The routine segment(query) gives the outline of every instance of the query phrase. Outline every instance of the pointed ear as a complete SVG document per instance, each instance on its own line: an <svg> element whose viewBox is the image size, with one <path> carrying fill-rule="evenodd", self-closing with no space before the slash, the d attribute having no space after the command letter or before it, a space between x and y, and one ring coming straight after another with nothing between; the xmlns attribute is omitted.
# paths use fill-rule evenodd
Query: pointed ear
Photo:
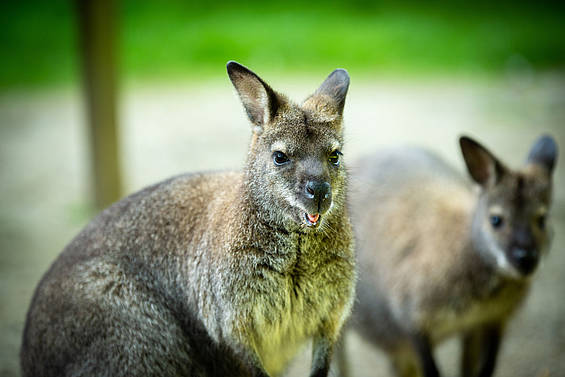
<svg viewBox="0 0 565 377"><path fill-rule="evenodd" d="M547 135L543 135L536 141L531 149L527 159L527 163L530 163L540 165L543 167L551 174L554 168L558 154L558 149L557 145L555 141L551 136Z"/></svg>
<svg viewBox="0 0 565 377"><path fill-rule="evenodd" d="M240 64L234 61L227 62L227 71L230 79L237 91L249 118L252 123L256 126L262 127L269 123L274 117L280 105L280 98L267 84L252 71Z"/></svg>
<svg viewBox="0 0 565 377"><path fill-rule="evenodd" d="M496 157L484 147L474 140L463 135L459 140L461 151L468 170L473 180L483 186L495 184L500 180L506 169Z"/></svg>
<svg viewBox="0 0 565 377"><path fill-rule="evenodd" d="M331 115L341 117L343 112L344 104L350 81L349 75L345 69L336 69L331 73L316 91L316 92L306 99L303 105L305 108L309 108L315 111L319 111L331 116Z"/></svg>

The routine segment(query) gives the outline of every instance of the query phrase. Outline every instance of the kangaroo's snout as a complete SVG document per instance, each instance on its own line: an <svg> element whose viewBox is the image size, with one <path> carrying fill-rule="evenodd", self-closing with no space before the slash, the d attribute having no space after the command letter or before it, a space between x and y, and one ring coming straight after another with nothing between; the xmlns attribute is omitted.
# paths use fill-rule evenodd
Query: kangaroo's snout
<svg viewBox="0 0 565 377"><path fill-rule="evenodd" d="M508 258L510 262L522 275L526 276L532 273L537 267L540 257L539 251L532 233L527 227L521 226L513 232L513 243L510 249Z"/></svg>
<svg viewBox="0 0 565 377"><path fill-rule="evenodd" d="M509 258L511 262L519 272L525 276L529 275L535 270L538 264L540 257L539 252L535 249L528 249L517 247L511 250Z"/></svg>
<svg viewBox="0 0 565 377"><path fill-rule="evenodd" d="M309 180L305 186L304 195L307 201L309 209L312 213L318 213L322 214L326 212L329 208L331 204L332 195L331 190L331 185L325 181Z"/></svg>

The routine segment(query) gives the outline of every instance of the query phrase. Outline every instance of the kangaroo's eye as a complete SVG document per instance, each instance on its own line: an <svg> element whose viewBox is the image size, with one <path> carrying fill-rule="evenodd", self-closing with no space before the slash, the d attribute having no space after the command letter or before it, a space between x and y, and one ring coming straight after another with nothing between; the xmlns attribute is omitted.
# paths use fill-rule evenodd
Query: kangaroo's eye
<svg viewBox="0 0 565 377"><path fill-rule="evenodd" d="M329 155L328 160L332 165L337 166L340 164L340 157L342 154L340 151L336 150Z"/></svg>
<svg viewBox="0 0 565 377"><path fill-rule="evenodd" d="M273 158L274 164L279 166L287 163L290 161L287 155L286 156L283 152L277 151L276 150L273 154Z"/></svg>
<svg viewBox="0 0 565 377"><path fill-rule="evenodd" d="M540 229L545 229L546 225L546 215L540 215L537 220L537 224Z"/></svg>
<svg viewBox="0 0 565 377"><path fill-rule="evenodd" d="M496 229L501 227L503 223L503 220L501 216L497 215L491 215L489 219L490 222L493 227L494 228Z"/></svg>

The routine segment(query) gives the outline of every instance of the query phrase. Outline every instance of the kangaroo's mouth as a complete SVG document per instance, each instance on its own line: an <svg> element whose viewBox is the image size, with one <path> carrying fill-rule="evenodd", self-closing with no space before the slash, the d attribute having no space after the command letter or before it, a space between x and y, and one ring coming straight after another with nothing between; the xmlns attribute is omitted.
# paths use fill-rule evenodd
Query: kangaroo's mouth
<svg viewBox="0 0 565 377"><path fill-rule="evenodd" d="M307 226L312 227L317 227L320 223L320 214L318 213L314 214L304 213L304 219L306 223Z"/></svg>

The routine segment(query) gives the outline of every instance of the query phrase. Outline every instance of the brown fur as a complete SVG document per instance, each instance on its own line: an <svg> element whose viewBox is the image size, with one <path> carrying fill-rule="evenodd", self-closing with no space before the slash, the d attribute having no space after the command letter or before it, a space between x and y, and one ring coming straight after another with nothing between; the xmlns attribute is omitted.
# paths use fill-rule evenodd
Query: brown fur
<svg viewBox="0 0 565 377"><path fill-rule="evenodd" d="M557 151L553 139L545 136L536 143L523 170L513 171L507 168L487 150L469 138L461 138L461 146L471 176L480 184L480 190L475 190L440 159L426 151L410 149L384 151L361 160L358 172L353 179L353 217L357 238L360 279L357 289L358 300L350 323L366 338L389 353L398 376L435 376L439 374L433 358L432 347L451 335L461 335L464 340L462 372L463 376L489 376L493 371L499 343L505 324L526 297L535 261L517 268L512 257L519 247L538 256L546 252L551 236L549 223L542 228L538 223L541 215L547 216L551 202L551 175ZM503 224L495 229L489 221L492 210L502 217Z"/></svg>
<svg viewBox="0 0 565 377"><path fill-rule="evenodd" d="M333 345L350 310L355 279L352 234L346 210L346 175L344 166L330 166L326 155L342 145L341 113L349 78L343 70L334 72L304 105L297 105L275 92L252 72L234 62L229 62L228 72L255 127L246 167L243 172L204 173L178 176L145 189L115 204L96 217L66 248L39 283L28 313L21 352L23 376L256 376L279 375L299 348L309 339L314 338L313 376L326 375ZM313 177L327 180L331 187L331 206L322 212L318 228L306 226L303 214L317 205L303 198L304 182ZM282 167L273 165L273 144L284 147L293 164ZM323 97L337 85L345 86L345 91Z"/></svg>

